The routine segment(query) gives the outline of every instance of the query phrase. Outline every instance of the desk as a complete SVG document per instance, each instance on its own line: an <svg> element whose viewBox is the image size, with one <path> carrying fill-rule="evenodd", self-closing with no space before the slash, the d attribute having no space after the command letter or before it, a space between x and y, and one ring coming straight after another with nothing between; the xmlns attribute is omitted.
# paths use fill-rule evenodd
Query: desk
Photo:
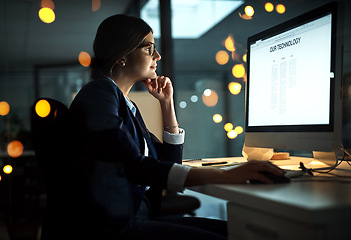
<svg viewBox="0 0 351 240"><path fill-rule="evenodd" d="M240 184L226 185L218 184L199 186L189 188L192 190L223 199L228 200L227 207L229 239L261 240L262 239L285 239L289 240L304 239L308 240L315 239L351 239L351 183L345 183L334 181L300 181L297 180L287 184L272 184L268 185ZM283 160L277 165L292 167L295 162L302 160L306 165L319 163L312 159L303 159L293 158L290 160ZM348 168L347 172L351 172L351 168L345 163L338 171ZM244 161L241 157L231 161ZM345 171L339 174L345 175Z"/></svg>

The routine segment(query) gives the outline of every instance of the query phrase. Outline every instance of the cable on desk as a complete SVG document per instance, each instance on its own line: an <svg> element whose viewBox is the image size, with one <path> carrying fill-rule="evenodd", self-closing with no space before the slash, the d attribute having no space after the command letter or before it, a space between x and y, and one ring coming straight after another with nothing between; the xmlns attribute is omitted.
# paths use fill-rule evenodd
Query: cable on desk
<svg viewBox="0 0 351 240"><path fill-rule="evenodd" d="M345 159L346 155L350 158L351 158L351 155L343 146L341 143L341 150L343 153L343 161L344 161L348 162L346 163L351 166L350 161L351 159L350 160L346 159L348 160Z"/></svg>
<svg viewBox="0 0 351 240"><path fill-rule="evenodd" d="M351 166L349 160L345 160L345 151L343 151L343 156L341 160L339 160L337 159L335 164L326 171L323 171L318 169L306 168L302 162L300 162L300 169L304 172L309 174L310 176L314 176L314 177L313 178L309 178L307 181L335 181L347 183L351 183L351 180L347 181L344 181L337 178L351 179L351 176L346 176L337 174L330 172L332 171L338 167L341 163L345 161ZM328 177L327 179L321 180L315 179L318 178L326 178L322 176L315 176L314 175L313 173L325 174L334 176L336 178L332 178ZM306 181L306 177L305 179L304 177L303 181ZM342 146L341 148L343 150L344 150Z"/></svg>
<svg viewBox="0 0 351 240"><path fill-rule="evenodd" d="M302 162L300 162L300 168L303 172L307 173L312 176L313 176L313 173L319 173L326 174L330 174L335 176L335 174L329 173L338 167L342 162L347 162L347 164L351 166L350 160L346 159L346 155L347 156L351 157L349 152L348 151L344 149L343 145L341 143L340 149L342 152L342 158L339 160L337 157L334 165L330 167L328 167L326 171L322 171L322 169L318 169L306 168ZM337 176L340 177L348 177L346 176Z"/></svg>

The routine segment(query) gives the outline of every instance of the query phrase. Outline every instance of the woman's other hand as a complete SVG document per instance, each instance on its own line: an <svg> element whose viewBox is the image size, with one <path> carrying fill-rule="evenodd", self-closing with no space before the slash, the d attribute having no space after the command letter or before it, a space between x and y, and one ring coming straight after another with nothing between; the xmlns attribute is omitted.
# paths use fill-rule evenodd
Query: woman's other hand
<svg viewBox="0 0 351 240"><path fill-rule="evenodd" d="M230 184L245 183L250 180L257 180L264 183L273 183L273 181L265 176L262 172L268 172L273 174L277 176L283 176L284 171L275 165L268 161L250 161L239 166L224 170L216 168L191 168L187 177L185 184L185 186L193 186L207 184Z"/></svg>
<svg viewBox="0 0 351 240"><path fill-rule="evenodd" d="M278 176L282 176L284 175L284 171L275 165L268 161L255 161L253 160L239 166L238 167L226 170L226 176L228 179L232 178L234 184L235 183L244 183L248 181L249 180L257 180L264 183L273 183L273 180L270 179L265 176L262 172L268 172L274 175Z"/></svg>

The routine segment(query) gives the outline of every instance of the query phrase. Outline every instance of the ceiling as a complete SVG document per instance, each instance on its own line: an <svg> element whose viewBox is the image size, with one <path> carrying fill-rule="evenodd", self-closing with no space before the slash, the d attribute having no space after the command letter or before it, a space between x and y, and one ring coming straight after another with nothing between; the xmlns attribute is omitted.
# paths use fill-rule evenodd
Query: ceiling
<svg viewBox="0 0 351 240"><path fill-rule="evenodd" d="M94 13L92 10L92 0L54 0L56 20L50 24L43 23L38 16L38 12L40 8L41 0L0 0L0 72L26 71L36 64L58 64L76 61L78 54L82 51L91 52L92 43L99 23L108 16L119 13L124 13L133 0L102 0L100 9Z"/></svg>
<svg viewBox="0 0 351 240"><path fill-rule="evenodd" d="M43 65L62 64L78 62L77 57L82 50L92 54L92 45L96 30L100 22L107 17L119 13L125 13L136 2L142 2L142 0L101 0L101 7L97 12L92 11L91 0L54 0L56 19L52 24L43 23L38 16L41 0L0 0L0 73L27 72L32 71L34 65ZM231 66L221 66L215 63L214 57L217 51L224 49L223 41L229 34L233 34L236 42L242 47L237 49L244 53L246 49L246 40L249 36L322 5L332 0L288 0L284 1L288 11L283 15L265 12L263 7L265 0L250 0L250 4L255 8L254 20L247 21L240 18L238 12L243 11L245 4L206 33L201 38L194 40L181 39L174 42L175 64L175 71L189 71L189 65L193 71L200 71L204 70L217 71L230 70ZM344 39L345 46L344 57L344 72L351 72L351 45L345 44L351 40L351 14L345 14ZM351 1L343 0L345 7L345 13L351 11ZM269 0L276 4L282 2L279 0Z"/></svg>

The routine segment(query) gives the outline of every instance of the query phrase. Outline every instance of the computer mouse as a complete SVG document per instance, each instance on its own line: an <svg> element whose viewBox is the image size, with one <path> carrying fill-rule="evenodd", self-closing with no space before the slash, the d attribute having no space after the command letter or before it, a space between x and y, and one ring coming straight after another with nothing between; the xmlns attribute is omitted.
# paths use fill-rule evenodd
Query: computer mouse
<svg viewBox="0 0 351 240"><path fill-rule="evenodd" d="M275 183L288 183L290 182L290 178L285 177L284 175L280 176L275 175L269 172L262 172L262 174L269 178ZM256 184L261 183L259 184L265 183L259 180L253 179L249 181L251 182L250 183Z"/></svg>

